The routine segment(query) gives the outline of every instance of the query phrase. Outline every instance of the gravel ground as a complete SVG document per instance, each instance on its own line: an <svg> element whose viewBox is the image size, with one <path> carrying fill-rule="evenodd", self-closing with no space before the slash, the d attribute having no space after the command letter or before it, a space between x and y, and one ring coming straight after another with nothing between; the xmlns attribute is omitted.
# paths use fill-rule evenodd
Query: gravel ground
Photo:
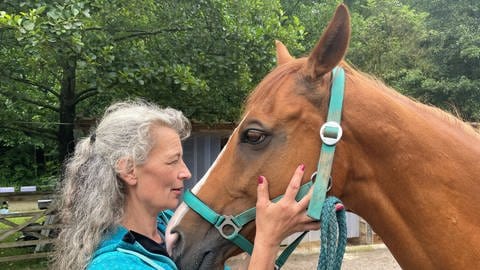
<svg viewBox="0 0 480 270"><path fill-rule="evenodd" d="M382 244L375 244L377 245L355 246L348 246L342 264L342 270L397 270L401 268L395 260L387 248ZM319 250L318 246L316 247L300 247L292 254L282 269L285 270L302 270L317 269ZM243 269L239 266L245 264L245 255L239 255L239 256L233 258L227 263L235 270Z"/></svg>

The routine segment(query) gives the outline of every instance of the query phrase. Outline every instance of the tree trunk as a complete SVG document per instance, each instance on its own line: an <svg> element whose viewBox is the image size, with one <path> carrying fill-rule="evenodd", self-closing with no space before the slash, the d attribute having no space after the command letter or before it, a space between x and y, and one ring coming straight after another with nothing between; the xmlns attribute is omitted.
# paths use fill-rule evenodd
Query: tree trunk
<svg viewBox="0 0 480 270"><path fill-rule="evenodd" d="M63 74L61 84L60 102L59 119L60 123L58 131L58 137L59 159L61 165L68 156L74 152L74 132L75 106L75 98L76 64L75 59L68 59L62 64Z"/></svg>

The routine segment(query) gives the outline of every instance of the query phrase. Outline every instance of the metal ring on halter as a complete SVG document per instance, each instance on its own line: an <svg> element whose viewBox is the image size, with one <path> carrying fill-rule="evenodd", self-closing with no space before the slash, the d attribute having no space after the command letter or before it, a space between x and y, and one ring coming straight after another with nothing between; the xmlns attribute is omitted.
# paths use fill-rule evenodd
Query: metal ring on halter
<svg viewBox="0 0 480 270"><path fill-rule="evenodd" d="M323 124L320 130L320 136L323 142L327 145L335 145L341 138L342 137L343 131L341 127L337 122L334 121L330 121ZM326 134L325 132L327 128L334 129L335 129L334 134ZM329 135L333 135L334 137L329 136Z"/></svg>
<svg viewBox="0 0 480 270"><path fill-rule="evenodd" d="M242 228L237 225L234 221L233 222L234 218L233 216L222 216L225 218L219 223L221 224L215 224L215 226L221 235L226 239L230 240L237 236L239 232ZM227 234L224 230L225 227L229 227L233 229L233 231Z"/></svg>
<svg viewBox="0 0 480 270"><path fill-rule="evenodd" d="M331 190L333 183L332 177L330 176L328 181L328 185L326 190L327 192ZM317 173L317 171L316 171L312 174L311 179L311 181L314 183L316 179Z"/></svg>

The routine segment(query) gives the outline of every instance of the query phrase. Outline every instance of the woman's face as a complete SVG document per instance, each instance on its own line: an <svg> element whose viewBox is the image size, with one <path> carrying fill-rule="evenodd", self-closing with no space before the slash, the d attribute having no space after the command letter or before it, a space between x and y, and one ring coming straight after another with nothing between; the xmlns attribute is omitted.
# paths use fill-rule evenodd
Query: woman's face
<svg viewBox="0 0 480 270"><path fill-rule="evenodd" d="M149 209L153 210L157 213L166 209L174 209L178 204L184 187L183 181L190 178L191 174L183 160L183 152L181 142L178 134L172 128L157 126L153 126L150 131L154 143L145 163L135 167L134 172L137 179L136 184L130 190L140 203Z"/></svg>

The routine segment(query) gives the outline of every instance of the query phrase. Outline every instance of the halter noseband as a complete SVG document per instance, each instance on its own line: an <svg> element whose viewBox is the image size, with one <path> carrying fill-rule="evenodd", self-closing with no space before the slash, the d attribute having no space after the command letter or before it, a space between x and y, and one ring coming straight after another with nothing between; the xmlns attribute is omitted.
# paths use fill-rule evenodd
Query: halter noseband
<svg viewBox="0 0 480 270"><path fill-rule="evenodd" d="M251 255L253 248L253 244L239 233L245 225L252 221L256 218L256 207L253 207L235 216L218 214L210 208L194 194L190 190L186 190L184 196L184 201L188 206L216 228L224 238L231 241L244 251ZM314 181L310 181L300 187L299 191L296 196L296 200L298 201L306 195L310 189ZM279 201L284 195L275 198L271 201L275 202Z"/></svg>
<svg viewBox="0 0 480 270"><path fill-rule="evenodd" d="M312 185L314 186L312 195L307 212L307 215L316 220L320 220L321 216L321 211L325 200L326 194L331 186L331 171L336 144L340 139L342 135L342 129L340 125L345 83L345 76L343 68L337 67L332 71L333 79L329 108L326 123L323 124L320 130L320 136L322 140L322 145L315 178L301 186L296 197L297 202L307 194ZM244 251L251 255L253 250L253 244L239 233L245 225L254 220L256 215L256 207L251 208L235 216L219 214L213 210L189 190L186 190L184 196L184 202L193 210L208 222L214 226L224 238L232 242ZM284 250L275 263L275 269L280 269L293 251L307 232L304 232L298 237ZM271 200L274 202L278 201L284 196L282 195Z"/></svg>

